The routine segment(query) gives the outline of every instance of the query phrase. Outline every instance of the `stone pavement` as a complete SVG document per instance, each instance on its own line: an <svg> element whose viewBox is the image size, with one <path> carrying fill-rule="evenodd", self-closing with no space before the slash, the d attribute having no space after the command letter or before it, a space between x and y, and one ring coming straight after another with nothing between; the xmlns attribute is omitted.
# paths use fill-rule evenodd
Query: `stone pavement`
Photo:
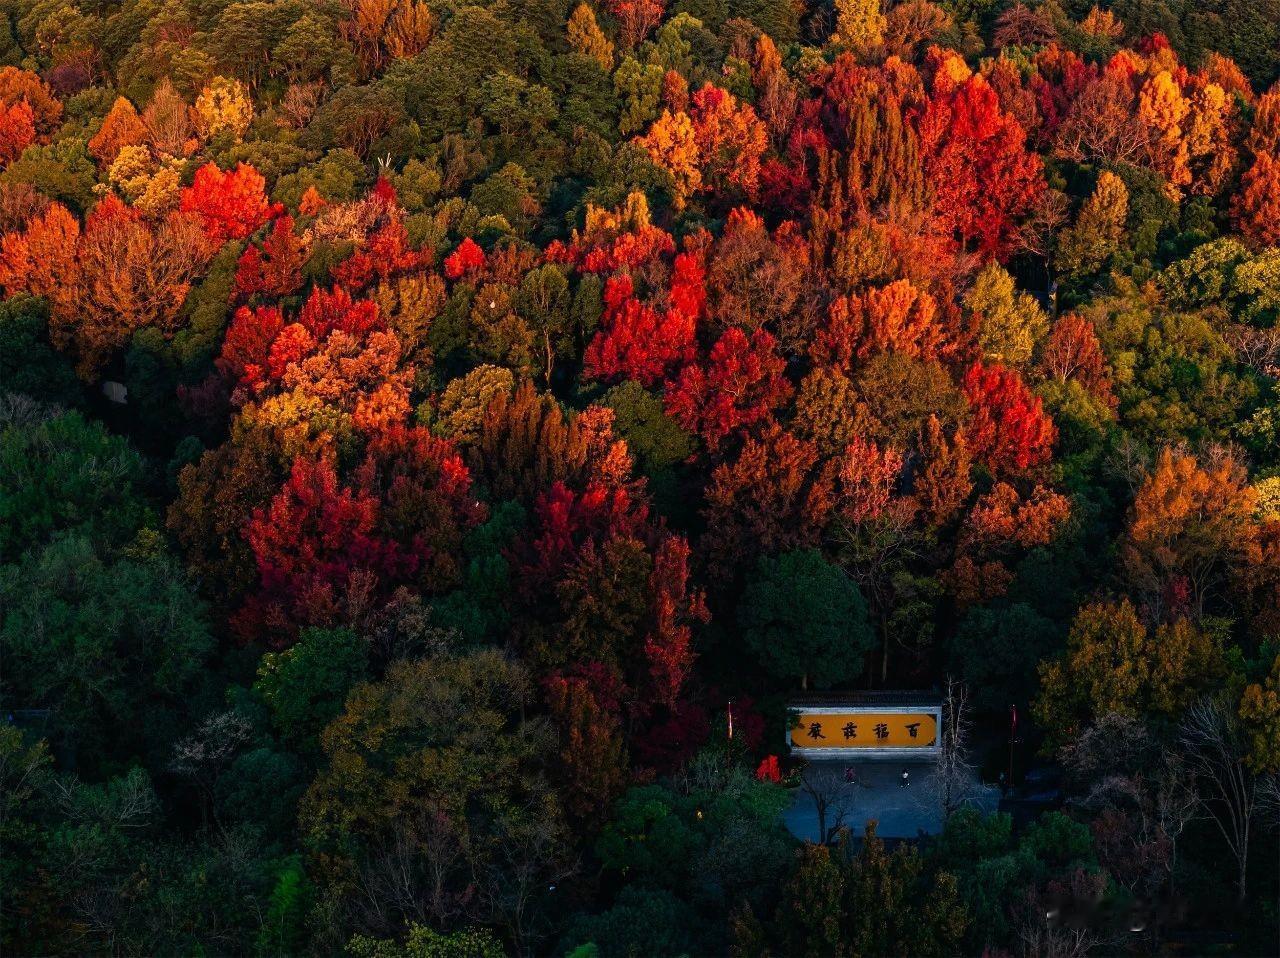
<svg viewBox="0 0 1280 958"><path fill-rule="evenodd" d="M877 820L877 835L886 838L917 838L921 831L933 835L942 829L941 803L932 777L933 763L820 761L809 763L832 796L831 806L845 808L844 822L855 837L860 837L868 820ZM812 841L819 840L818 814L814 801L803 788L795 789L793 803L783 814L784 825L799 839ZM966 796L969 803L989 813L997 809L1000 796L997 786L983 786L975 777ZM844 782L844 770L851 765L856 769L856 783L850 786ZM910 786L900 787L901 773L905 767L909 772ZM834 820L833 810L828 809L828 828Z"/></svg>

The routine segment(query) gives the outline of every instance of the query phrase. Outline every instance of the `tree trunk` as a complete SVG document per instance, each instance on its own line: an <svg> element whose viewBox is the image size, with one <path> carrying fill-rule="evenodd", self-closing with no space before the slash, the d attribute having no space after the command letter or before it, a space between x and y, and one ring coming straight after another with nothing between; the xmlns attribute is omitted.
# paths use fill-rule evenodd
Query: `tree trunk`
<svg viewBox="0 0 1280 958"><path fill-rule="evenodd" d="M887 683L889 648L889 635L887 625L887 615L883 610L880 615L882 636L882 656L881 687L884 687Z"/></svg>
<svg viewBox="0 0 1280 958"><path fill-rule="evenodd" d="M1245 814L1240 828L1237 833L1239 835L1238 850L1238 901L1243 904L1247 898L1247 867L1250 836L1251 819Z"/></svg>

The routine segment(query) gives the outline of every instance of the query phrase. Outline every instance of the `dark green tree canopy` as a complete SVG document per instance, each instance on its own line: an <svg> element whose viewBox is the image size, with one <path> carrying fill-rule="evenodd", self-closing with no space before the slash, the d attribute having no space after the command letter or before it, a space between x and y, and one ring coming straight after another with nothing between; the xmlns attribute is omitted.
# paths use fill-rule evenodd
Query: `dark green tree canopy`
<svg viewBox="0 0 1280 958"><path fill-rule="evenodd" d="M851 679L861 670L863 659L875 641L867 616L866 604L858 588L842 570L826 561L818 551L807 548L760 559L745 591L738 615L744 641L767 671L778 677L811 681L823 688Z"/></svg>

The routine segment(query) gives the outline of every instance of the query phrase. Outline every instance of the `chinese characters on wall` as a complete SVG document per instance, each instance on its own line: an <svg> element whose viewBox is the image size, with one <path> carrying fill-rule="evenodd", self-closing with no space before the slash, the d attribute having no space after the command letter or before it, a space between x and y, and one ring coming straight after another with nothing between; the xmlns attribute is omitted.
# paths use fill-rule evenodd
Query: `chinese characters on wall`
<svg viewBox="0 0 1280 958"><path fill-rule="evenodd" d="M878 711L816 712L797 710L790 737L793 748L810 749L887 748L934 748L938 740L938 723L936 715L930 711L905 711L888 713Z"/></svg>

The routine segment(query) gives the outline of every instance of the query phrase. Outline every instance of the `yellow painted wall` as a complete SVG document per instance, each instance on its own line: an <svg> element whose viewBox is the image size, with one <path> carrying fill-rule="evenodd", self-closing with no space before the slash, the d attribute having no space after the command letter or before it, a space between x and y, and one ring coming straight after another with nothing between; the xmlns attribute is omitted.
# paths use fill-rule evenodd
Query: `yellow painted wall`
<svg viewBox="0 0 1280 958"><path fill-rule="evenodd" d="M799 724L791 729L792 746L807 748L895 748L930 747L935 745L938 732L936 719L933 713L906 712L894 713L853 711L837 714L807 713L799 711Z"/></svg>

